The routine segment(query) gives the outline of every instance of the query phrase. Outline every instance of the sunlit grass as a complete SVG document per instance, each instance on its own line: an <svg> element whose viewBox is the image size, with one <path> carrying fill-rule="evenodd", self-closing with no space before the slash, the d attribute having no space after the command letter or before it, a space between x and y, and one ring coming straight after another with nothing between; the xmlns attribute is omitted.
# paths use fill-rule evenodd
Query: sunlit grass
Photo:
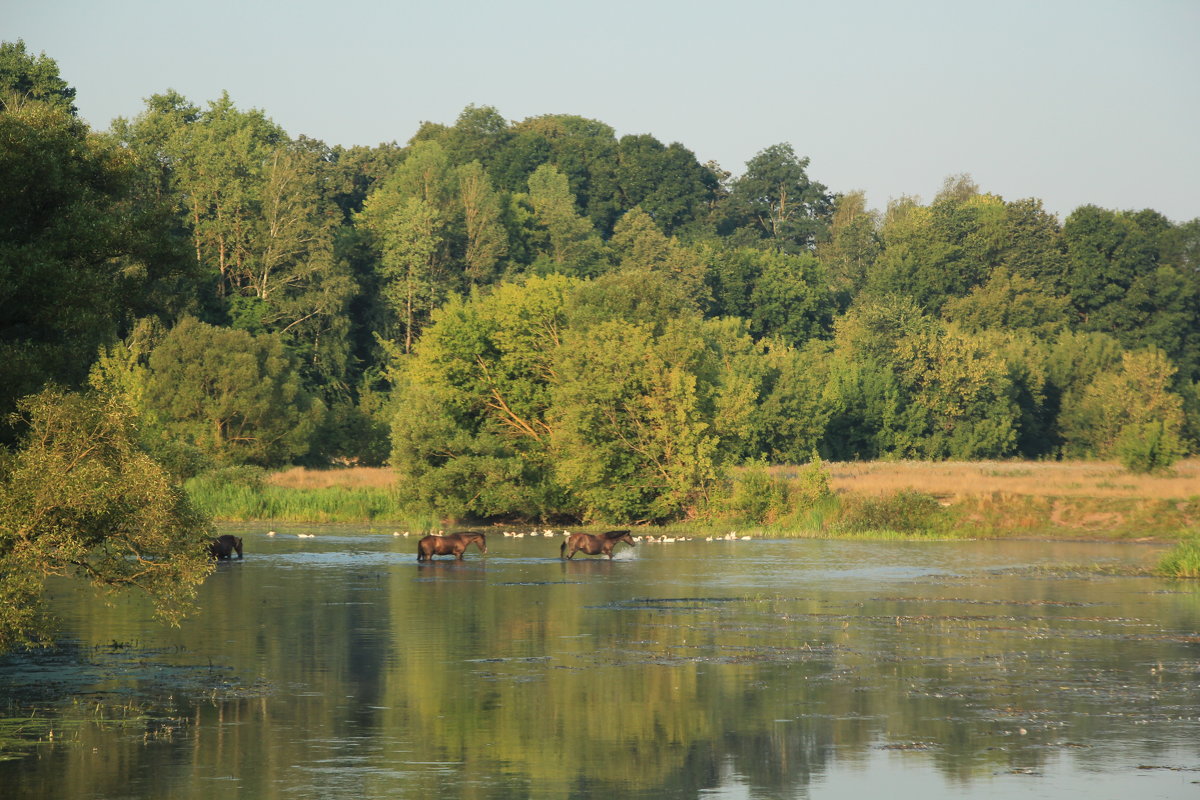
<svg viewBox="0 0 1200 800"><path fill-rule="evenodd" d="M1157 567L1157 573L1168 577L1185 578L1200 578L1200 533L1180 542L1161 559Z"/></svg>
<svg viewBox="0 0 1200 800"><path fill-rule="evenodd" d="M1178 462L1169 475L1133 475L1116 463L1085 461L1048 462L933 462L909 461L825 462L830 474L830 483L835 492L884 495L906 489L924 492L947 499L1003 493L1039 497L1085 496L1106 498L1123 497L1129 498L1182 500L1200 495L1200 459L1193 458ZM797 467L774 467L775 471L794 472Z"/></svg>
<svg viewBox="0 0 1200 800"><path fill-rule="evenodd" d="M392 469L385 467L358 467L339 469L326 469L320 470L301 467L294 467L267 475L266 484L289 489L300 489L355 488L392 489L396 484L396 475Z"/></svg>
<svg viewBox="0 0 1200 800"><path fill-rule="evenodd" d="M271 520L321 523L344 522L386 522L399 524L409 521L412 515L401 508L391 488L356 488L340 486L308 489L291 489L267 483L258 487L234 484L216 485L189 480L187 488L193 500L201 510L218 520Z"/></svg>

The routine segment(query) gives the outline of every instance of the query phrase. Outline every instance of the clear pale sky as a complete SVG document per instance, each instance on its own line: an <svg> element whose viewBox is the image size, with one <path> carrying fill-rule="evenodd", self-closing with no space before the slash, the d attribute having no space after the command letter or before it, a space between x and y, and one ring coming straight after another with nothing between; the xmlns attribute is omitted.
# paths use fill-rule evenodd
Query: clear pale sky
<svg viewBox="0 0 1200 800"><path fill-rule="evenodd" d="M1013 199L1036 196L1061 217L1085 202L1115 209L1153 208L1178 222L1200 217L1200 0L911 0L907 2L775 0L511 0L507 2L314 0L0 0L0 37L54 57L64 78L77 89L77 107L94 128L106 129L115 116L136 117L145 97L172 87L200 105L228 91L239 108L260 108L290 133L345 145L408 141L422 120L451 124L467 104L495 106L510 121L548 113L570 113L604 121L620 135L643 132L688 146L702 162L714 160L737 175L759 149L784 141L811 160L808 173L835 192L864 189L873 208L905 194L931 200L948 174L969 173L983 189Z"/></svg>

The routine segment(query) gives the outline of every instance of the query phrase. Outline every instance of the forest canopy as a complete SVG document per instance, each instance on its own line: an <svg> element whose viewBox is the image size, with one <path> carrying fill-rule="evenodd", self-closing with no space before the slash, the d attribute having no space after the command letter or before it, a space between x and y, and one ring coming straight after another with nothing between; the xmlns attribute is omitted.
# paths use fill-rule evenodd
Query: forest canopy
<svg viewBox="0 0 1200 800"><path fill-rule="evenodd" d="M139 448L176 479L233 466L390 464L410 506L453 517L662 521L701 515L732 466L828 459L1124 458L1152 470L1200 448L1200 220L1175 222L1152 210L1076 209L1061 220L1036 198L1003 199L956 175L930 201L904 196L875 211L852 187L826 187L792 143L768 143L736 174L648 133L620 135L603 121L556 113L510 121L491 106L469 106L452 122L424 124L402 143L342 147L286 131L263 110L240 108L228 94L201 102L168 89L146 99L142 113L95 132L77 117L72 90L46 56L31 56L20 42L0 48L0 404L6 476L29 443L31 398L46 390L88 392L129 411Z"/></svg>

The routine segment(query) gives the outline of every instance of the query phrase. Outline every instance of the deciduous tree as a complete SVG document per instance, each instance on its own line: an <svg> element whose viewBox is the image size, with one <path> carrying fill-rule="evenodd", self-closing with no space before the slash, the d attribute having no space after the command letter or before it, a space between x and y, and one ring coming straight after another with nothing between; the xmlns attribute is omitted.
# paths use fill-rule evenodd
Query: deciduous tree
<svg viewBox="0 0 1200 800"><path fill-rule="evenodd" d="M90 392L72 394L53 387L23 400L19 406L24 433L20 448L11 454L0 451L0 651L49 634L41 603L45 580L52 576L79 577L109 589L137 588L149 594L160 617L172 623L190 608L197 586L212 568L206 548L211 526L190 504L184 492L141 447L134 414L119 397Z"/></svg>
<svg viewBox="0 0 1200 800"><path fill-rule="evenodd" d="M180 322L149 355L150 372L145 395L146 403L163 434L199 448L221 463L279 466L308 451L310 438L325 409L302 385L297 361L285 348L279 335L266 334L255 336L243 330L217 327L190 318Z"/></svg>

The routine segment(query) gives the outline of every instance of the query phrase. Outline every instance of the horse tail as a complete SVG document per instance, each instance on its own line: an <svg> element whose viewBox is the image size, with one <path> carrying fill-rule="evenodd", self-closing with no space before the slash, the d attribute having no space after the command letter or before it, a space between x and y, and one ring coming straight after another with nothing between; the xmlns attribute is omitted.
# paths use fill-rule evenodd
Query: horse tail
<svg viewBox="0 0 1200 800"><path fill-rule="evenodd" d="M563 542L560 546L560 558L566 557L565 556L567 545L567 539L564 538Z"/></svg>

